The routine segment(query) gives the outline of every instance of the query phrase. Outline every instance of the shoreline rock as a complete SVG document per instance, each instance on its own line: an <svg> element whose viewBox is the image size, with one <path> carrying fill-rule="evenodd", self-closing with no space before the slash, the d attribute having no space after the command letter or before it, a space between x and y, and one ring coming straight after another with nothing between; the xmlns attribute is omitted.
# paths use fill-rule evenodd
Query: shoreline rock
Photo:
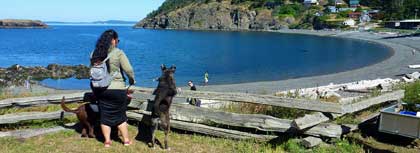
<svg viewBox="0 0 420 153"><path fill-rule="evenodd" d="M48 28L48 25L39 20L26 20L8 19L3 19L5 20L0 20L0 29L23 29L27 28L32 29L30 28L43 29Z"/></svg>
<svg viewBox="0 0 420 153"><path fill-rule="evenodd" d="M65 65L51 64L46 67L39 66L31 67L26 67L15 64L7 68L0 68L0 86L20 85L24 85L26 80L32 80L41 81L48 78L55 79L65 79L70 78L85 79L89 78L89 67L84 65L80 65L70 66Z"/></svg>

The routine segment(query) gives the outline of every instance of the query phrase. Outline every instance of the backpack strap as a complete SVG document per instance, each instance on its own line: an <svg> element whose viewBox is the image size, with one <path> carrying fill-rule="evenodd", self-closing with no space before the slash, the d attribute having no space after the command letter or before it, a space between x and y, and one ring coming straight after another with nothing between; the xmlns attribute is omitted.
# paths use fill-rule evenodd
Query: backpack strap
<svg viewBox="0 0 420 153"><path fill-rule="evenodd" d="M108 54L107 58L105 58L102 62L102 63L105 62L110 59L111 55L114 55L111 53L115 53L114 52L112 49ZM91 60L93 56L93 50L90 55Z"/></svg>
<svg viewBox="0 0 420 153"><path fill-rule="evenodd" d="M111 53L115 53L111 50L111 52L109 52L107 58L106 58L101 62L105 62L110 59L111 55L114 55Z"/></svg>

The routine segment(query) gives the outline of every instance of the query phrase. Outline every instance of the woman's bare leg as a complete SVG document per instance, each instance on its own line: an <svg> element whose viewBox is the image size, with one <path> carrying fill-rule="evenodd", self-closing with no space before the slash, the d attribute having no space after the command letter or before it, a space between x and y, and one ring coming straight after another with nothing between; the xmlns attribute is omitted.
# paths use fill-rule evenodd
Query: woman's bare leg
<svg viewBox="0 0 420 153"><path fill-rule="evenodd" d="M122 124L118 125L118 128L122 135L123 139L124 142L128 142L130 141L129 138L128 130L128 126L127 122L123 122Z"/></svg>
<svg viewBox="0 0 420 153"><path fill-rule="evenodd" d="M107 143L111 142L110 135L111 131L111 127L107 126L108 125L101 124L101 127L103 135L105 139L105 143Z"/></svg>

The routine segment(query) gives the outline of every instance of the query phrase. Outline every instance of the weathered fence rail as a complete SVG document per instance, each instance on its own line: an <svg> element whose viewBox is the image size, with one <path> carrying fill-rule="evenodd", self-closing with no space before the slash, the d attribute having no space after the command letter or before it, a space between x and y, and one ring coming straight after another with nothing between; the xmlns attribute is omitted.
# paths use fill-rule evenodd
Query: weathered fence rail
<svg viewBox="0 0 420 153"><path fill-rule="evenodd" d="M356 112L367 108L371 106L389 101L395 101L401 99L404 95L404 90L399 90L388 93L385 93L382 95L357 102L350 104L342 104L338 103L324 102L316 100L296 99L279 97L270 95L263 95L243 93L216 92L200 91L191 91L187 90L178 93L177 97L192 97L201 99L240 102L269 105L272 106L278 106L288 108L295 108L305 110L309 110L313 111L339 114L343 114ZM151 94L154 89L146 88L135 87L136 90L141 93Z"/></svg>
<svg viewBox="0 0 420 153"><path fill-rule="evenodd" d="M318 111L323 112L342 113L342 106L337 103L331 103L323 102L316 100L297 99L278 97L279 96L265 95L252 94L244 93L233 93L225 92L223 93L219 92L197 91L191 91L185 90L187 91L182 91L178 93L177 97L192 97L202 99L215 100L237 102L242 102L267 105L284 107L287 108L294 108L306 110ZM146 88L138 88L137 86L136 90L140 92L147 93L152 93L153 90Z"/></svg>
<svg viewBox="0 0 420 153"><path fill-rule="evenodd" d="M197 123L202 124L217 124L238 127L247 128L251 128L256 129L261 131L265 131L284 132L290 129L291 125L291 120L283 119L276 118L271 116L259 114L241 114L219 111L214 110L206 108L197 107L190 105L181 104L173 103L170 109L171 119L174 120ZM142 102L141 100L133 100L131 105L140 106L141 110L143 110L139 113L144 113L144 111L148 111L148 109L143 109L153 105L153 103ZM148 105L146 106L141 106L139 105Z"/></svg>
<svg viewBox="0 0 420 153"><path fill-rule="evenodd" d="M399 90L390 93L386 93L380 96L368 99L363 101L350 104L344 104L324 102L313 100L296 99L286 98L268 95L261 95L241 93L225 93L213 92L191 91L183 91L178 94L177 97L191 97L203 99L214 100L237 102L242 102L260 104L283 107L288 108L293 108L323 112L335 113L340 114L351 113L359 111L367 108L373 105L379 104L388 101L392 101L400 99L404 96L404 90ZM73 102L82 101L85 93L75 93L71 94L64 94L49 96L34 97L22 98L17 98L2 100L0 102L0 108L11 107L23 107L40 105L51 104L56 104L60 102L62 97L65 96L66 98L66 102ZM140 93L147 94L146 98L150 98L153 91L152 89L135 87L135 89Z"/></svg>
<svg viewBox="0 0 420 153"><path fill-rule="evenodd" d="M0 118L0 124L8 124L17 123L22 121L37 120L39 119L44 120L50 120L59 119L65 116L71 115L73 113L65 113L61 111L56 111L54 112L27 112L12 114L1 115Z"/></svg>
<svg viewBox="0 0 420 153"><path fill-rule="evenodd" d="M351 113L355 112L371 107L371 106L379 104L390 101L397 101L403 98L404 96L404 90L399 90L392 92L383 94L379 96L371 98L354 103L345 105L343 105L343 113Z"/></svg>
<svg viewBox="0 0 420 153"><path fill-rule="evenodd" d="M233 130L214 127L195 123L186 122L174 120L171 120L170 124L171 128L199 133L218 137L234 139L251 139L266 140L270 140L275 138L278 136L270 135L261 135L244 132ZM144 115L139 113L129 111L128 113L127 111L127 116L131 119L136 119L134 120L140 121L143 119Z"/></svg>
<svg viewBox="0 0 420 153"><path fill-rule="evenodd" d="M218 111L213 110L205 108L200 108L188 105L178 104L174 103L171 107L170 111L172 120L198 124L205 124L210 125L215 124L243 128L250 128L262 131L283 132L292 132L304 134L309 135L327 137L340 137L341 135L349 132L351 128L346 126L338 125L330 123L324 124L314 125L313 127L300 131L292 127L292 121L287 119L280 119L270 116L258 114L240 114ZM133 113L144 114L150 114L147 109L153 104L146 101L142 101L137 99L129 105L140 108L141 111L132 111Z"/></svg>
<svg viewBox="0 0 420 153"><path fill-rule="evenodd" d="M56 104L60 103L63 96L67 97L66 98L66 102L74 102L83 101L83 98L85 93L73 93L69 94L63 94L46 96L34 97L18 98L14 98L10 99L0 100L0 110L1 108L12 107L25 107L43 105L52 104Z"/></svg>

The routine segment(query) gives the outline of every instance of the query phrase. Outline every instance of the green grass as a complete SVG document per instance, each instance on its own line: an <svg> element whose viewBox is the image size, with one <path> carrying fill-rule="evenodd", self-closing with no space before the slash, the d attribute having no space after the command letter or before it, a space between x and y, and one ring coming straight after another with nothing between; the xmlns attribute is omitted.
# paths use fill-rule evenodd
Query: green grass
<svg viewBox="0 0 420 153"><path fill-rule="evenodd" d="M311 112L309 111L296 109L292 108L288 108L273 106L263 105L259 104L245 103L230 103L219 109L221 110L234 113L247 114L263 114L268 115L279 118L288 119L294 119L299 117L303 117L306 114Z"/></svg>
<svg viewBox="0 0 420 153"><path fill-rule="evenodd" d="M38 93L24 92L16 94L9 92L5 91L2 89L0 89L0 100L12 98L18 98L29 97L40 96L44 96L48 94L46 93Z"/></svg>
<svg viewBox="0 0 420 153"><path fill-rule="evenodd" d="M126 147L119 142L113 141L111 148L104 148L102 143L95 139L81 138L78 132L70 131L63 131L57 133L31 138L24 140L19 140L11 138L0 138L0 147L2 148L2 152L14 153L15 152L35 153L42 152L103 152L118 153L123 152L127 153L134 152L165 152L158 147L154 150L149 148L147 145L139 141L134 141L133 145ZM279 147L273 147L270 145L263 143L258 143L254 141L238 141L227 139L217 138L198 135L184 134L171 132L170 137L170 142L171 152L192 152L196 153L203 152L285 152ZM137 128L131 125L129 129L130 136L133 140L137 132ZM163 132L157 131L157 137L159 140L163 140L164 136Z"/></svg>
<svg viewBox="0 0 420 153"><path fill-rule="evenodd" d="M331 140L331 144L325 145L327 144L322 144L316 147L311 149L307 149L305 148L300 144L298 139L291 139L280 145L286 152L295 153L360 153L364 152L363 148L359 145L352 143L345 139L335 139Z"/></svg>
<svg viewBox="0 0 420 153"><path fill-rule="evenodd" d="M334 145L327 147L318 147L313 150L314 153L363 153L365 152L362 147L361 145L356 144L352 143L345 139L334 139L332 143Z"/></svg>
<svg viewBox="0 0 420 153"><path fill-rule="evenodd" d="M169 139L169 144L171 148L171 152L193 153L208 152L227 152L250 153L258 152L269 153L279 153L283 152L300 153L334 153L338 152L343 153L355 153L364 152L361 146L356 144L351 143L345 139L336 139L331 141L332 145L321 145L311 149L307 149L302 146L297 139L291 139L285 142L281 142L277 144L265 142L259 142L252 140L244 140L240 141L192 134L186 134L171 132ZM144 143L139 141L134 141L133 145L126 147L114 140L110 148L104 148L103 143L95 139L81 138L79 133L72 130L70 130L22 140L11 138L0 138L0 147L2 148L2 152L12 153L17 152L33 153L44 152L108 152L112 153L127 152L165 152L161 148L151 149ZM137 128L133 126L129 126L130 136L133 140L137 133ZM164 136L163 131L159 131L156 133L159 140L163 140Z"/></svg>

